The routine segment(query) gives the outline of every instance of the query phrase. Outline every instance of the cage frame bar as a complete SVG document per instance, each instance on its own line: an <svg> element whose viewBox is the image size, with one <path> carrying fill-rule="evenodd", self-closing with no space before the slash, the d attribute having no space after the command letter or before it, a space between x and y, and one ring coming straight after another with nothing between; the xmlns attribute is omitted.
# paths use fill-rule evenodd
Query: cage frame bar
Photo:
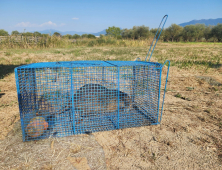
<svg viewBox="0 0 222 170"><path fill-rule="evenodd" d="M167 61L168 63L167 74L166 78L164 91L162 105L161 111L160 122L159 120L160 124L162 119L162 114L164 103L166 89L168 80L169 71L170 65L170 61L168 60L166 60L162 66L163 69L164 65L166 65ZM162 71L161 70L161 72L162 72Z"/></svg>

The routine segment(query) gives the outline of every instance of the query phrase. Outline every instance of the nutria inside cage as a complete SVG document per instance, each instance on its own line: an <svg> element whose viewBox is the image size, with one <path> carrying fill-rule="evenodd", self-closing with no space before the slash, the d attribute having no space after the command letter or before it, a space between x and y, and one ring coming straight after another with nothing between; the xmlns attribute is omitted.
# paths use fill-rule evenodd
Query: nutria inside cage
<svg viewBox="0 0 222 170"><path fill-rule="evenodd" d="M16 81L18 96L21 121L23 136L23 141L53 137L59 137L91 132L102 131L142 126L159 124L162 115L159 111L160 105L160 98L161 76L163 65L159 63L138 61L74 61L70 62L58 62L36 63L18 67L15 69Z"/></svg>

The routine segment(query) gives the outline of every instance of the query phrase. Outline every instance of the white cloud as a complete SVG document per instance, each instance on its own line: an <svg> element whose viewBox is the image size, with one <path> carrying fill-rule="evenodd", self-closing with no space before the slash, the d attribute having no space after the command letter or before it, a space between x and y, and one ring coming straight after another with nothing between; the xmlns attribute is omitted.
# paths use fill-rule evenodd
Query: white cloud
<svg viewBox="0 0 222 170"><path fill-rule="evenodd" d="M74 20L78 20L80 18L71 18Z"/></svg>
<svg viewBox="0 0 222 170"><path fill-rule="evenodd" d="M41 24L33 24L29 22L22 22L15 25L15 27L45 27L49 26L53 27L57 27L57 25L58 24L51 22L53 21L49 21ZM62 23L59 25L58 26L63 26L66 24Z"/></svg>
<svg viewBox="0 0 222 170"><path fill-rule="evenodd" d="M32 24L29 22L23 22L16 24L16 27L35 27L36 25L37 24Z"/></svg>
<svg viewBox="0 0 222 170"><path fill-rule="evenodd" d="M41 27L46 26L58 26L56 24L50 21L49 21L47 22L46 22L42 24L38 25Z"/></svg>

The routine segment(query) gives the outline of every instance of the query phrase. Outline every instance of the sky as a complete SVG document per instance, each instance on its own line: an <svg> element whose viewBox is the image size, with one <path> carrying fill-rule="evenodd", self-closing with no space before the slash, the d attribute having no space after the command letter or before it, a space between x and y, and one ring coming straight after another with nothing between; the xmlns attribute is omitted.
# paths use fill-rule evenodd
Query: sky
<svg viewBox="0 0 222 170"><path fill-rule="evenodd" d="M222 0L143 0L62 0L9 0L0 0L0 29L4 29L10 33L14 30L18 30L20 32L34 31L40 31L48 29L53 29L64 32L65 31L73 31L93 33L99 32L110 27L114 26L122 28L131 28L134 26L139 26L144 25L150 28L157 28L163 16L167 14L168 18L165 27L166 28L174 23L179 24L193 20L222 18Z"/></svg>

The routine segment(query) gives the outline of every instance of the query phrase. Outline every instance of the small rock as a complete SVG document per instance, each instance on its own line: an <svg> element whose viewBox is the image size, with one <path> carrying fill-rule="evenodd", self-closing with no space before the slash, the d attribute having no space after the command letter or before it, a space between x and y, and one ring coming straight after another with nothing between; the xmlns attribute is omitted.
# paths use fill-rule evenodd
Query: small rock
<svg viewBox="0 0 222 170"><path fill-rule="evenodd" d="M157 139L154 135L153 137L153 140L156 141L157 141Z"/></svg>

